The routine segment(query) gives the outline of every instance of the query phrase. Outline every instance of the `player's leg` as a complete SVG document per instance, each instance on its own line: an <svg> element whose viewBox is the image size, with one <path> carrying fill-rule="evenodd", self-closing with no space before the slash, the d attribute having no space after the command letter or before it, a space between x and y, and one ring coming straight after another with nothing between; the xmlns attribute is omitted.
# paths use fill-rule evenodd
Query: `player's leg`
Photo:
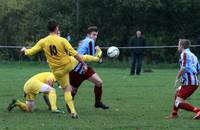
<svg viewBox="0 0 200 130"><path fill-rule="evenodd" d="M81 84L81 83L85 80L84 75L80 75L79 73L74 71L73 69L69 74L70 83L72 88L72 93L71 91L72 97L73 101L75 97L75 95L76 95ZM71 113L69 106L66 104L67 111L70 113Z"/></svg>
<svg viewBox="0 0 200 130"><path fill-rule="evenodd" d="M136 65L136 54L135 53L131 54L133 55L132 58L133 56L132 60L131 69L130 75L135 75Z"/></svg>
<svg viewBox="0 0 200 130"><path fill-rule="evenodd" d="M34 85L35 81L31 80L30 80L26 82L24 86L24 96L27 102L28 103L24 103L19 100L17 100L13 99L11 103L9 105L7 109L9 110L7 111L11 111L14 107L19 107L22 111L26 111L28 112L33 110L33 108L31 104L31 103L28 102L33 102L35 98L36 94L34 93L36 89L34 89Z"/></svg>
<svg viewBox="0 0 200 130"><path fill-rule="evenodd" d="M66 103L69 108L69 110L71 113L72 118L78 118L78 115L75 109L74 102L73 104L73 99L71 93L72 90L71 85L66 86L65 88L63 88L65 100Z"/></svg>
<svg viewBox="0 0 200 130"><path fill-rule="evenodd" d="M48 96L49 96L48 93L44 93L43 96L43 98L45 102L48 107L48 110L51 110L51 106Z"/></svg>
<svg viewBox="0 0 200 130"><path fill-rule="evenodd" d="M32 88L33 84L31 81L28 85L25 85L24 89L25 93L24 91L24 96L26 100L26 102L24 103L19 100L17 100L16 105L17 106L23 111L30 112L32 112L34 108L34 103L35 105L34 101L36 97L37 94L33 92L31 88Z"/></svg>
<svg viewBox="0 0 200 130"><path fill-rule="evenodd" d="M8 109L8 111L10 111L15 107L17 107L23 111L27 112L31 112L33 110L34 106L34 100L36 95L32 93L27 93L25 94L26 102L27 103L21 102L23 101L13 99L11 104L9 104Z"/></svg>
<svg viewBox="0 0 200 130"><path fill-rule="evenodd" d="M178 108L193 112L197 113L200 109L196 107L195 107L190 104L184 101L187 99L187 98L191 96L198 87L196 86L182 86L179 92L180 93L177 93L176 103L176 107L178 107Z"/></svg>
<svg viewBox="0 0 200 130"><path fill-rule="evenodd" d="M103 104L101 100L102 96L102 92L103 94L102 90L103 82L102 80L97 73L95 73L89 66L88 69L88 73L94 73L93 75L88 78L88 80L94 84L95 85L94 87L95 101L95 107L97 108L108 109L109 107Z"/></svg>
<svg viewBox="0 0 200 130"><path fill-rule="evenodd" d="M185 101L183 98L177 97L176 100L176 107L180 109L182 109L196 113L200 111L200 109L196 107L195 107L190 104L186 102Z"/></svg>
<svg viewBox="0 0 200 130"><path fill-rule="evenodd" d="M38 92L42 93L47 94L48 97L45 98L49 101L50 105L51 111L57 113L62 113L62 111L61 111L57 108L56 101L57 101L56 90L50 86L46 84L42 83L40 89L40 91Z"/></svg>
<svg viewBox="0 0 200 130"><path fill-rule="evenodd" d="M73 66L74 68L76 64L76 60L72 60L74 59L70 60L72 61L72 63L67 65L68 66L64 66L57 69L53 69L52 71L56 79L61 86L64 92L64 98L66 103L69 107L71 112L71 117L74 118L78 118L78 115L75 109L71 93L72 89L69 81L69 72L73 70Z"/></svg>
<svg viewBox="0 0 200 130"><path fill-rule="evenodd" d="M137 63L136 74L139 75L140 75L141 71L142 63L143 58L142 54L138 54L137 59L137 61L138 65Z"/></svg>
<svg viewBox="0 0 200 130"><path fill-rule="evenodd" d="M175 104L176 98L177 98L177 94L180 89L179 89L181 86L176 90L175 96L173 102L172 112L171 112L169 116L165 117L167 119L173 119L178 117L178 109Z"/></svg>
<svg viewBox="0 0 200 130"><path fill-rule="evenodd" d="M69 82L69 73L67 73L64 75L60 78L61 77L56 77L57 80L61 86L64 92L64 98L66 103L69 107L71 113L71 117L74 118L78 118L78 115L75 109L75 108L72 97L71 93L72 89L72 88Z"/></svg>
<svg viewBox="0 0 200 130"><path fill-rule="evenodd" d="M178 110L179 110L176 106L175 104L177 96L177 94L178 90L175 95L173 107L172 114L171 112L172 117L175 117L176 118L178 114Z"/></svg>
<svg viewBox="0 0 200 130"><path fill-rule="evenodd" d="M199 108L195 107L190 104L184 101L186 100L186 99L192 95L192 93L198 88L195 86L181 86L180 88L179 86L179 91L177 91L175 102L171 116L171 118L176 117L177 117L177 115L178 109L182 109L196 113L198 113L200 110ZM170 119L170 116L169 117Z"/></svg>
<svg viewBox="0 0 200 130"><path fill-rule="evenodd" d="M76 73L73 69L69 74L70 84L72 87L72 94L73 100L81 84L85 79L84 75L85 74L81 75L77 72ZM87 71L86 72L87 74Z"/></svg>
<svg viewBox="0 0 200 130"><path fill-rule="evenodd" d="M9 105L7 109L9 111L10 111L15 107L17 107L23 111L27 112L31 112L33 109L33 105L32 105L27 101L26 103L22 102L19 100L13 99L11 103ZM33 102L32 100L31 102Z"/></svg>

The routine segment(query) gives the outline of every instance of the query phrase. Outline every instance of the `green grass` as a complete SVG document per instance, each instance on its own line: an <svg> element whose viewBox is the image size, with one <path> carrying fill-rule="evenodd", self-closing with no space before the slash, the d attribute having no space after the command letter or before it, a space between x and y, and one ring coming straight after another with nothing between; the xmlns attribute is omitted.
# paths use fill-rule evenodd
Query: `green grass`
<svg viewBox="0 0 200 130"><path fill-rule="evenodd" d="M69 114L54 114L49 112L42 99L42 95L38 95L36 101L36 106L37 110L31 113L25 113L16 108L11 112L6 112L5 109L12 98L18 98L23 99L23 85L28 78L37 73L49 70L46 64L12 63L0 63L0 75L1 73L0 81L1 85L0 86L0 130L199 130L199 120L194 120L190 119L195 115L193 113L181 110L179 114L179 118L175 120L167 120L163 118L170 113L172 104L173 92L173 82L178 69L153 69L153 73L144 73L140 76L129 76L129 68L114 68L98 67L96 70L102 78L104 82L104 90L103 101L111 107L109 110L101 110L93 108L94 102L93 85L86 81L81 87L75 100L76 108L81 118L77 120L70 119ZM58 98L58 108L65 109L63 94L61 90L57 88ZM199 89L189 100L189 102L196 106L200 106Z"/></svg>

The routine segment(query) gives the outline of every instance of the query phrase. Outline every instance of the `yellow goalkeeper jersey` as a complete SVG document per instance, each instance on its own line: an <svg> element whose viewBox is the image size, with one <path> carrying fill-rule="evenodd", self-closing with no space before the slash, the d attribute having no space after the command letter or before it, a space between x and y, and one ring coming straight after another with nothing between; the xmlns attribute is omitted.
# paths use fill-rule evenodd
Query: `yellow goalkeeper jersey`
<svg viewBox="0 0 200 130"><path fill-rule="evenodd" d="M46 57L50 67L52 68L56 68L60 66L61 66L72 63L71 62L71 60L70 56L74 56L77 55L77 51L74 50L68 41L64 38L60 37L55 34L51 34L46 37L38 41L32 48L28 49L25 51L25 55L33 55L42 50L44 51Z"/></svg>
<svg viewBox="0 0 200 130"><path fill-rule="evenodd" d="M44 72L37 74L30 78L29 80L38 80L42 82L43 83L47 83L48 80L50 80L54 82L56 81L55 77L54 77L53 73L49 72Z"/></svg>

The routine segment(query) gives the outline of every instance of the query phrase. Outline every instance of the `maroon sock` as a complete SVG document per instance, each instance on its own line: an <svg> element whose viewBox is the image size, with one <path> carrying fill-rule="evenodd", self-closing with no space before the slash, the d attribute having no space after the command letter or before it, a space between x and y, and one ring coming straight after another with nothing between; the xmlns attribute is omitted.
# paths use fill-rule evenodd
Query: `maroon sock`
<svg viewBox="0 0 200 130"><path fill-rule="evenodd" d="M176 93L175 95L174 102L173 109L171 114L175 116L177 115L178 111L179 107L178 109L175 105L175 101L177 97Z"/></svg>
<svg viewBox="0 0 200 130"><path fill-rule="evenodd" d="M191 104L187 103L180 103L179 106L179 108L184 109L188 111L194 112L196 113L200 110L197 108L192 106Z"/></svg>
<svg viewBox="0 0 200 130"><path fill-rule="evenodd" d="M102 92L102 86L95 86L94 88L95 100L95 104L97 104L101 102Z"/></svg>
<svg viewBox="0 0 200 130"><path fill-rule="evenodd" d="M172 114L174 116L176 116L178 112L178 109L175 105L175 103L173 107Z"/></svg>

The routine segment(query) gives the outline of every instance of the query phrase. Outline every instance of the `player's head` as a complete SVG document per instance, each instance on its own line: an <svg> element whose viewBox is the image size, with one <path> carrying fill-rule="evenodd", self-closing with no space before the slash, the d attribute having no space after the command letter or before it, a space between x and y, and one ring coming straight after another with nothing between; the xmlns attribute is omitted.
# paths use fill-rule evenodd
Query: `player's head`
<svg viewBox="0 0 200 130"><path fill-rule="evenodd" d="M142 32L139 30L137 31L136 32L136 37L140 38L142 36Z"/></svg>
<svg viewBox="0 0 200 130"><path fill-rule="evenodd" d="M95 26L90 26L89 28L88 26L87 32L87 36L95 41L96 41L98 34L98 28Z"/></svg>
<svg viewBox="0 0 200 130"><path fill-rule="evenodd" d="M185 49L189 48L191 43L190 40L186 39L179 39L178 46L178 51L180 51L180 52Z"/></svg>
<svg viewBox="0 0 200 130"><path fill-rule="evenodd" d="M58 34L59 28L59 24L54 20L50 20L48 23L47 27L50 33L52 32L56 32L54 33Z"/></svg>

